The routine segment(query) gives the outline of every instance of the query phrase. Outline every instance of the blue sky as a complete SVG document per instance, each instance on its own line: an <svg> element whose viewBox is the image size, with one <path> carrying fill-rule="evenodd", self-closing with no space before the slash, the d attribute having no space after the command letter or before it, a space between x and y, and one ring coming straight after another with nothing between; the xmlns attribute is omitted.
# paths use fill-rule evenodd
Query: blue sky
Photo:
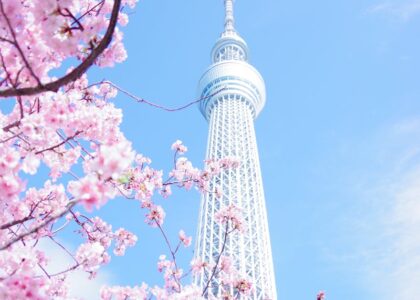
<svg viewBox="0 0 420 300"><path fill-rule="evenodd" d="M313 299L319 289L327 290L327 299L352 300L413 300L420 296L420 98L420 0L287 1L269 0L252 1L238 0L235 7L236 27L248 43L251 53L251 62L265 77L267 88L267 103L256 124L269 219L279 299ZM198 79L210 62L210 50L222 30L223 20L222 0L140 1L124 33L129 59L114 69L94 69L90 71L91 80L106 78L136 95L167 106L180 106L195 99ZM154 167L168 170L172 160L171 143L180 138L190 149L188 156L196 165L201 165L204 158L207 138L207 124L196 107L174 113L165 112L134 102L120 94L115 101L124 111L123 129L138 151L152 158ZM138 247L129 250L125 258L114 258L98 281L114 284L160 283L160 276L156 270L156 259L164 250L164 242L156 230L149 229L143 224L144 214L135 203L119 199L112 201L100 212L104 219L137 232L139 237ZM194 191L188 193L180 192L163 204L167 211L166 227L175 237L180 227L194 236L198 217L199 194ZM183 262L187 262L193 255L191 250L184 251Z"/></svg>

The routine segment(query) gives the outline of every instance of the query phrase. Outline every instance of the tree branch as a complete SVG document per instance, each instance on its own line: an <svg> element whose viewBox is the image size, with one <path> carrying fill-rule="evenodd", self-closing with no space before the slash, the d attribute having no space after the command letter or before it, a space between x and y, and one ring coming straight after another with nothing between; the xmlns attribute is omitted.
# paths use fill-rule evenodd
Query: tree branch
<svg viewBox="0 0 420 300"><path fill-rule="evenodd" d="M160 224L155 220L155 222L160 231L163 236L171 254L175 267L176 272L178 272L179 269L177 265L176 256L176 252L174 252L168 238ZM181 284L175 274L173 277L176 282L178 286L178 291L176 292L181 292Z"/></svg>
<svg viewBox="0 0 420 300"><path fill-rule="evenodd" d="M169 108L155 103L139 97L134 95L111 82L106 80L96 84L96 85L101 84L107 84L133 99L139 103L144 103L153 107L164 110L170 112L172 112L182 110L202 101L206 99L212 98L214 96L227 89L227 87L222 87L222 88L207 96L202 97L196 100L186 104L180 107L173 108Z"/></svg>
<svg viewBox="0 0 420 300"><path fill-rule="evenodd" d="M62 77L57 80L44 84L33 87L19 88L12 88L0 91L0 97L27 96L49 91L57 92L61 87L74 81L81 77L94 63L95 61L109 45L112 40L115 29L117 23L119 12L121 4L121 0L114 0L114 4L111 15L109 25L105 34L103 38L97 47L93 49L89 55L84 61L68 74Z"/></svg>
<svg viewBox="0 0 420 300"><path fill-rule="evenodd" d="M65 209L61 212L57 214L53 215L49 218L30 230L17 236L6 243L2 246L0 247L0 251L7 249L9 247L15 243L36 232L40 229L44 227L55 220L59 219L60 218L66 214L73 207L79 202L77 201L73 201L68 203L66 209Z"/></svg>
<svg viewBox="0 0 420 300"><path fill-rule="evenodd" d="M48 148L35 152L35 156L36 155L40 154L44 152L53 150L65 144L69 141L73 139L81 133L83 132L81 131L77 131L71 136L66 138L66 139L59 143Z"/></svg>
<svg viewBox="0 0 420 300"><path fill-rule="evenodd" d="M211 275L207 282L207 283L202 293L202 295L203 297L206 293L216 273L220 260L225 248L227 241L228 236L231 231L228 231L229 227L229 222L226 223L224 238L221 251L220 252L217 258L217 259L216 263L214 267Z"/></svg>

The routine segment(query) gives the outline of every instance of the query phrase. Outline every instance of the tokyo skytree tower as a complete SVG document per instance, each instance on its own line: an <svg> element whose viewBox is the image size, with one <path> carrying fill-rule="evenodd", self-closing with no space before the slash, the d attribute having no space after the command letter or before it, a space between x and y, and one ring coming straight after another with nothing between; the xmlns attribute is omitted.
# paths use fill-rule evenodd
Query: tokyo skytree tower
<svg viewBox="0 0 420 300"><path fill-rule="evenodd" d="M207 159L219 159L227 157L237 157L240 161L240 167L226 170L212 180L211 185L212 191L217 185L221 190L222 196L209 193L202 197L196 248L196 258L206 261L216 261L221 251L224 240L225 228L217 223L215 216L219 210L232 204L239 207L246 222L246 228L244 233L235 232L228 236L223 254L232 258L239 272L247 276L253 284L253 292L244 299L277 299L268 224L260 166L254 127L254 120L264 107L266 96L264 81L259 72L248 63L248 48L246 43L234 29L233 0L225 0L225 22L224 31L211 52L212 64L206 71L200 80L198 88L200 98L205 99L200 104L200 110L209 123ZM204 296L208 298L221 298L221 291L219 285L221 278L216 274ZM211 271L205 271L193 279L197 285L204 287L211 276Z"/></svg>

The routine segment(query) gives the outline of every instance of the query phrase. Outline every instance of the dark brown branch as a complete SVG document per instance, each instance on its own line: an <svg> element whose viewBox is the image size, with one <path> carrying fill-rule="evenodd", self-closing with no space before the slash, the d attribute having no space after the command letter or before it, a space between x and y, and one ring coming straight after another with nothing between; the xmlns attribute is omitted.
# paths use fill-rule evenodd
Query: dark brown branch
<svg viewBox="0 0 420 300"><path fill-rule="evenodd" d="M19 137L21 133L22 132L16 133L16 134L12 132L13 135L9 137L4 139L5 140L0 140L0 144L5 143L15 138L19 138Z"/></svg>
<svg viewBox="0 0 420 300"><path fill-rule="evenodd" d="M34 218L30 215L22 219L13 221L6 224L0 226L0 230L8 229L9 228L14 226L25 222Z"/></svg>
<svg viewBox="0 0 420 300"><path fill-rule="evenodd" d="M12 128L20 125L20 120L19 120L17 121L16 121L2 128L4 132L5 131L9 131Z"/></svg>
<svg viewBox="0 0 420 300"><path fill-rule="evenodd" d="M19 103L20 118L23 119L24 117L24 109L23 105L22 98L23 97L19 96L17 98L18 105Z"/></svg>
<svg viewBox="0 0 420 300"><path fill-rule="evenodd" d="M0 36L0 41L1 41L12 44L13 46L13 41L10 40Z"/></svg>
<svg viewBox="0 0 420 300"><path fill-rule="evenodd" d="M71 25L71 26L76 23L77 27L68 27L67 30L71 32L71 30L79 30L84 31L84 28L80 21L74 16L68 8L66 8L64 9L65 13L60 9L58 9L58 14L60 14L62 16L71 18L73 21Z"/></svg>
<svg viewBox="0 0 420 300"><path fill-rule="evenodd" d="M66 139L59 143L55 145L45 149L35 152L35 156L36 155L40 154L44 152L53 150L65 144L69 141L73 139L83 131L76 131L76 133L75 134L71 136L66 138Z"/></svg>
<svg viewBox="0 0 420 300"><path fill-rule="evenodd" d="M35 211L39 206L39 205L45 201L48 201L52 199L52 194L50 193L47 197L42 199L35 204L31 209L28 215L28 216L25 217L19 220L15 220L8 223L4 224L0 226L0 230L8 229L9 228L19 224L24 224L26 221L34 219L33 214Z"/></svg>
<svg viewBox="0 0 420 300"><path fill-rule="evenodd" d="M108 46L111 43L115 29L121 4L121 0L114 0L114 4L111 15L109 25L105 34L103 38L96 48L94 48L87 58L79 65L69 73L62 77L57 80L44 84L40 86L21 88L12 88L0 91L0 97L8 97L30 95L34 95L43 92L51 91L56 92L63 86L72 82L79 78L93 65L95 61L103 52Z"/></svg>
<svg viewBox="0 0 420 300"><path fill-rule="evenodd" d="M7 249L9 247L15 243L36 232L40 229L46 226L50 223L62 217L73 207L79 202L77 201L73 201L68 203L66 209L65 209L61 212L57 214L53 215L49 218L40 223L39 225L26 232L16 236L16 237L8 241L7 243L0 247L0 251Z"/></svg>
<svg viewBox="0 0 420 300"><path fill-rule="evenodd" d="M12 83L11 76L9 72L8 71L3 54L2 55L1 47L0 49L0 60L3 67L5 73L5 77L3 81L2 79L2 85L3 83L7 84L7 81L11 81L9 82Z"/></svg>
<svg viewBox="0 0 420 300"><path fill-rule="evenodd" d="M102 0L102 1L98 3L91 8L89 9L83 14L77 18L77 22L78 22L87 15L94 11L98 6L99 8L97 12L97 14L99 13L102 8L102 7L104 4L104 0ZM73 23L70 25L74 25L74 21Z"/></svg>

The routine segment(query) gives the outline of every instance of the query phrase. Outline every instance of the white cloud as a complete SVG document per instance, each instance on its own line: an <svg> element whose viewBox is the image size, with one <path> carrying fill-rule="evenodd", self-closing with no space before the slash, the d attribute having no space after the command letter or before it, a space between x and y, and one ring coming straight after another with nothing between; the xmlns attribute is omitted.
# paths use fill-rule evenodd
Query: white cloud
<svg viewBox="0 0 420 300"><path fill-rule="evenodd" d="M405 120L403 120L397 123L392 126L392 134L398 134L396 135L403 134L416 134L420 133L420 119L418 118L412 117L414 118L409 118Z"/></svg>
<svg viewBox="0 0 420 300"><path fill-rule="evenodd" d="M342 213L339 227L336 231L342 233L326 251L326 258L356 276L365 284L367 289L376 295L375 299L388 300L411 300L418 299L420 292L420 118L411 118L387 127L380 133L376 132L371 140L373 150L364 154L373 165L380 164L379 172L372 171L371 167L367 164L360 172L366 176L352 179L352 185L361 188L357 192L351 209ZM359 151L367 151L367 147L361 147ZM341 253L336 249L337 245L342 248Z"/></svg>
<svg viewBox="0 0 420 300"><path fill-rule="evenodd" d="M112 278L111 274L101 270L95 279L89 280L87 272L79 271L80 270L69 273L71 274L67 277L67 281L69 288L69 296L78 299L93 300L100 299L99 294L100 288L104 285L112 285L111 280ZM40 250L44 251L49 261L48 265L46 269L51 274L63 271L74 264L74 260L66 252L53 242L49 241L45 241L39 246ZM73 250L70 246L63 244L68 249Z"/></svg>
<svg viewBox="0 0 420 300"><path fill-rule="evenodd" d="M405 175L397 181L397 190L395 194L391 194L390 198L391 202L390 210L382 215L380 220L375 220L384 225L384 235L377 242L376 249L384 251L379 260L372 257L368 266L377 273L374 279L377 281L383 278L383 284L382 288L389 299L412 300L415 295L420 295L420 185L420 166L417 166L415 170Z"/></svg>
<svg viewBox="0 0 420 300"><path fill-rule="evenodd" d="M369 254L364 253L365 257L365 269L368 278L376 289L382 294L380 299L412 300L420 294L420 168L419 157L420 137L419 133L420 127L420 120L410 119L391 127L398 130L391 130L387 140L381 146L390 148L388 157L390 159L388 163L389 171L379 177L376 186L372 187L373 193L368 194L371 196L379 213L373 214L373 218L365 221L371 226L376 227L376 236L369 237L372 241ZM401 144L400 149L391 146L393 144Z"/></svg>
<svg viewBox="0 0 420 300"><path fill-rule="evenodd" d="M404 21L408 21L419 15L420 15L420 0L395 0L393 1L388 1L384 2L371 6L368 10L369 13L374 13L385 14L390 16L395 17Z"/></svg>

